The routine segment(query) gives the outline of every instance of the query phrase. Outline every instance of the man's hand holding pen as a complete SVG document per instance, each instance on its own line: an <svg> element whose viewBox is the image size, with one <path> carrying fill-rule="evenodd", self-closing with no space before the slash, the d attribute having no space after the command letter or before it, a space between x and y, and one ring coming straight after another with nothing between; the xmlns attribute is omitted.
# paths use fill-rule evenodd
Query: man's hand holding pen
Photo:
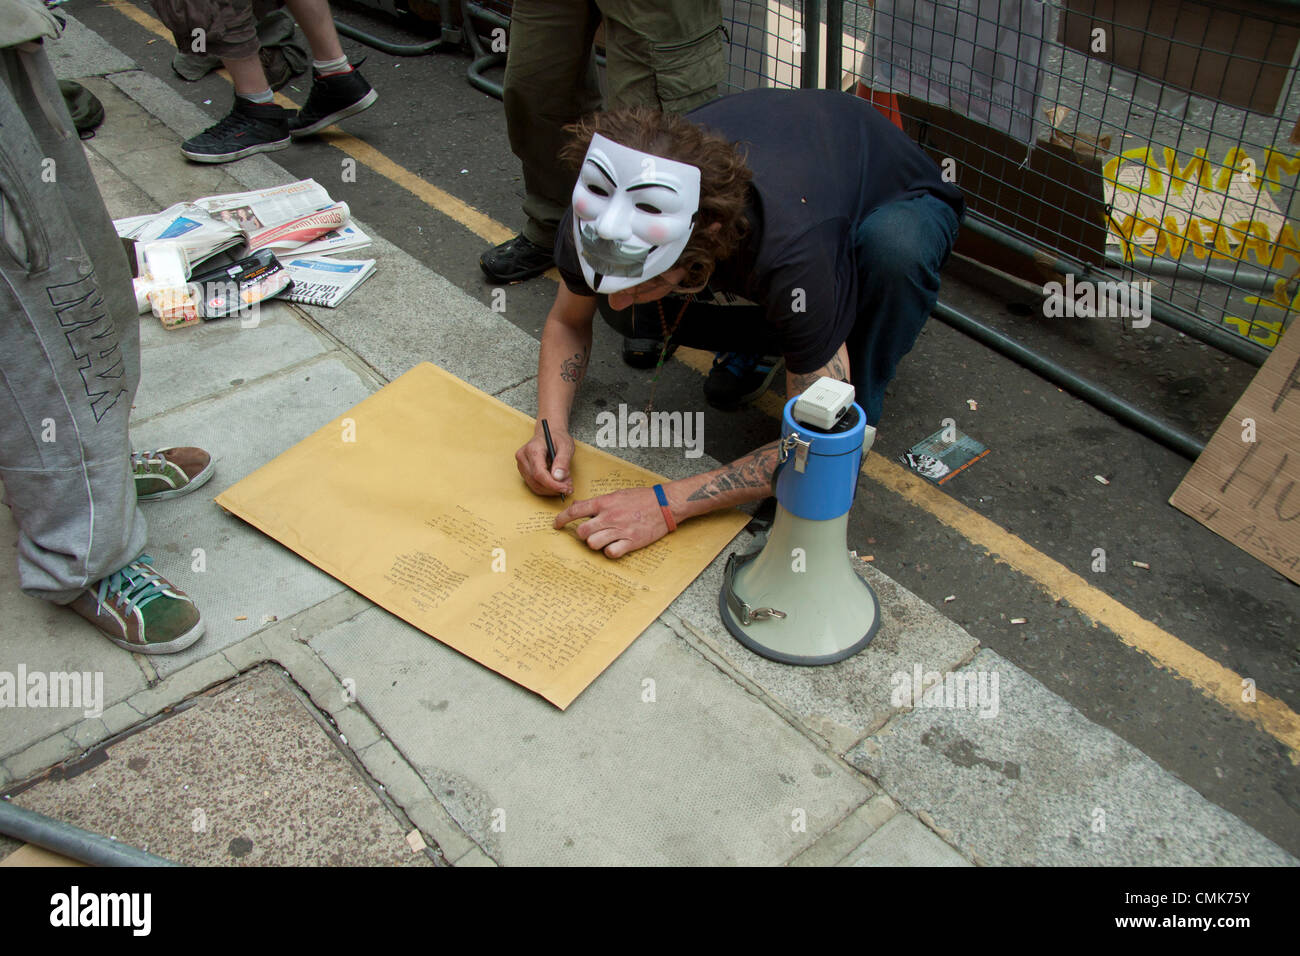
<svg viewBox="0 0 1300 956"><path fill-rule="evenodd" d="M575 442L565 427L548 425L554 452L553 461L548 463L548 446L545 430L539 420L532 439L516 451L515 457L518 469L526 484L534 493L544 496L561 496L573 494L574 488L570 473L571 462L575 448Z"/></svg>

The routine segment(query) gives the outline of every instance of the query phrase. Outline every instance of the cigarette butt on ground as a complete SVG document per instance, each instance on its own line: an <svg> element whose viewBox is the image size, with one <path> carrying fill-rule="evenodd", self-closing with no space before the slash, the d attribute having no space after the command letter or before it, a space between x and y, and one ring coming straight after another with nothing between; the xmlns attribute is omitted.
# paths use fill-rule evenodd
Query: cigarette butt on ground
<svg viewBox="0 0 1300 956"><path fill-rule="evenodd" d="M954 601L957 597L954 595L950 595L944 598L944 603L948 603Z"/></svg>
<svg viewBox="0 0 1300 956"><path fill-rule="evenodd" d="M1148 570L1150 569L1149 563L1141 561L1134 560L1130 563L1135 567Z"/></svg>
<svg viewBox="0 0 1300 956"><path fill-rule="evenodd" d="M1109 485L1111 481L1102 475L1098 474L1094 476L1095 480L1104 485Z"/></svg>
<svg viewBox="0 0 1300 956"><path fill-rule="evenodd" d="M860 558L865 562L870 562L874 561L874 555L867 555Z"/></svg>
<svg viewBox="0 0 1300 956"><path fill-rule="evenodd" d="M235 621L243 621L247 620L247 615L239 615L235 617Z"/></svg>
<svg viewBox="0 0 1300 956"><path fill-rule="evenodd" d="M1027 618L1012 618L1009 623L1013 625L1021 625L1027 623Z"/></svg>

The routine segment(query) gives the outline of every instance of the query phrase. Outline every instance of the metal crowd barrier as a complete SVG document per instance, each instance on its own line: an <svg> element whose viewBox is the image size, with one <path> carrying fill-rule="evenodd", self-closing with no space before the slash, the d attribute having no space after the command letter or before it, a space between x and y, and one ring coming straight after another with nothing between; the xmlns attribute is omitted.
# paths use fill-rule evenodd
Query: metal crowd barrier
<svg viewBox="0 0 1300 956"><path fill-rule="evenodd" d="M1151 296L1144 315L1119 315L1120 320L1153 320L1258 367L1300 308L1300 232L1289 223L1300 165L1300 97L1294 65L1300 38L1300 5L1293 0L1123 0L807 0L785 3L738 0L731 4L732 32L748 49L732 56L731 89L765 85L834 86L868 97L940 162L949 161L970 208L958 250L1042 287L1067 277L1102 294L1143 289ZM1190 458L1205 444L945 303L936 315Z"/></svg>

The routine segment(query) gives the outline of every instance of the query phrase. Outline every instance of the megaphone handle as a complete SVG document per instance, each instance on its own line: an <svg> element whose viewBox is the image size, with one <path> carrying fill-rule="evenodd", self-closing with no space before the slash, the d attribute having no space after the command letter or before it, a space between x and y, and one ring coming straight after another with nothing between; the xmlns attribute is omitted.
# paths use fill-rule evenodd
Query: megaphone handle
<svg viewBox="0 0 1300 956"><path fill-rule="evenodd" d="M772 608L752 608L737 595L734 589L734 571L741 565L758 556L762 551L739 558L734 552L729 557L725 568L723 589L729 609L742 626L747 626L755 621L775 618L782 619L787 617L785 612Z"/></svg>

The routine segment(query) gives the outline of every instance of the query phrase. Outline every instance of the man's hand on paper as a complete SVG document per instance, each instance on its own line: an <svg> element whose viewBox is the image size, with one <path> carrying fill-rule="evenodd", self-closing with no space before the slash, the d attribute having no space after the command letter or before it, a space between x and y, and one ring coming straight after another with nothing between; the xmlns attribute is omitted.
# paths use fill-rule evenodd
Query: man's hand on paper
<svg viewBox="0 0 1300 956"><path fill-rule="evenodd" d="M574 438L565 430L555 427L551 429L552 439L555 446L555 461L548 471L546 442L539 423L532 439L516 451L515 457L518 469L528 487L536 494L546 496L568 495L573 493L574 487L569 471L575 448Z"/></svg>
<svg viewBox="0 0 1300 956"><path fill-rule="evenodd" d="M594 550L603 550L607 557L618 558L654 542L668 533L668 526L652 488L633 488L575 502L556 516L554 524L556 530L579 518L589 518L576 528L576 534Z"/></svg>

